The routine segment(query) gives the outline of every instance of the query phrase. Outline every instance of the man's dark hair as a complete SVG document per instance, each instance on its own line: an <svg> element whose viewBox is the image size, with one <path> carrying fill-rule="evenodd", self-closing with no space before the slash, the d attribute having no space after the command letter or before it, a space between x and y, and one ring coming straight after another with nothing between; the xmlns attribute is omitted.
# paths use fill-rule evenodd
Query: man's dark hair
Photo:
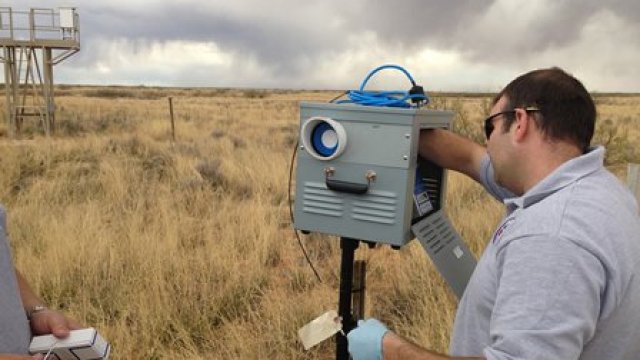
<svg viewBox="0 0 640 360"><path fill-rule="evenodd" d="M595 105L590 95L581 82L560 68L554 68L535 70L520 76L507 85L494 99L494 104L504 95L507 101L507 106L504 110L517 108L534 107L540 109L536 118L539 128L549 139L571 141L584 151L588 149L594 132L596 115ZM512 114L506 117L503 130L507 132L516 117Z"/></svg>

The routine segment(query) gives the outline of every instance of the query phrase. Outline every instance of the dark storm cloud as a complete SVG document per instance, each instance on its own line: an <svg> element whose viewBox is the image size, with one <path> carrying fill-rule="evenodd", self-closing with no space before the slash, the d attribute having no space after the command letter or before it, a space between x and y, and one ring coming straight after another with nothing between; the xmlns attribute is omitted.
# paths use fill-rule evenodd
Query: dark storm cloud
<svg viewBox="0 0 640 360"><path fill-rule="evenodd" d="M362 2L361 15L351 14L350 18L353 27L352 31L368 30L376 32L386 43L400 43L410 47L420 47L426 44L446 47L451 46L456 34L494 1L492 0L464 1L418 0L407 0L403 1L375 1L370 3Z"/></svg>
<svg viewBox="0 0 640 360"><path fill-rule="evenodd" d="M426 0L378 1L358 0L349 2L325 1L323 6L317 6L317 2L281 1L244 1L240 3L248 9L240 13L235 13L212 2L185 4L169 3L140 10L97 4L85 5L81 13L84 38L102 37L138 39L141 46L147 41L187 40L215 42L223 51L254 58L277 74L304 71L300 66L301 60L308 64L346 49L350 45L345 40L350 36L355 37L364 32L374 33L383 46L410 52L426 46L443 50L459 51L467 60L494 63L509 63L523 56L531 56L546 49L566 47L577 40L584 25L597 12L607 10L632 23L637 23L640 18L640 2L631 0L602 2L593 0L549 2L547 7L539 6L536 14L526 14L527 8L511 8L488 17L494 7L501 7L501 2L494 0L460 1ZM281 11L273 12L271 6L279 6ZM340 20L336 26L329 26L336 19ZM260 16L270 11L271 17Z"/></svg>
<svg viewBox="0 0 640 360"><path fill-rule="evenodd" d="M346 50L365 32L373 33L384 46L401 51L412 51L428 45L445 49L468 48L458 41L464 26L491 4L491 0L471 1L423 1L415 0L394 2L357 0L349 2L326 1L319 7L310 2L291 1L272 17L264 17L260 14L269 10L270 2L258 1L242 1L249 10L238 14L207 2L185 5L170 3L141 10L102 3L84 5L81 12L81 19L84 43L93 44L109 39L127 38L138 51L145 51L145 44L155 41L187 40L215 42L222 51L233 53L239 56L251 56L277 75L290 74L298 77L306 70L302 64L313 64ZM95 51L86 51L78 61L85 63L94 62L102 55Z"/></svg>
<svg viewBox="0 0 640 360"><path fill-rule="evenodd" d="M640 31L640 0L544 0L536 1L514 0L352 0L348 1L328 0L295 1L291 0L260 0L210 1L120 0L100 1L76 0L80 17L82 37L82 51L68 61L91 70L99 61L115 72L121 64L139 63L113 61L113 67L108 62L117 56L144 58L155 47L177 41L197 43L210 42L215 50L232 58L235 66L217 66L215 71L240 71L249 64L261 67L263 74L284 84L307 84L303 81L318 67L352 62L354 70L395 59L402 61L427 49L442 54L454 54L447 58L457 66L477 66L490 71L515 70L541 63L563 63L575 67L588 60L583 68L589 71L604 67L624 74L640 49L640 41L632 40ZM34 0L30 6L53 7L67 5L57 1ZM22 0L6 0L2 5L25 9ZM623 56L614 55L610 49L624 49ZM609 48L609 54L599 50L603 44ZM592 56L588 46L596 39ZM570 59L576 52L582 55L582 59ZM625 28L629 31L615 33L610 30ZM185 54L175 53L177 59Z"/></svg>
<svg viewBox="0 0 640 360"><path fill-rule="evenodd" d="M566 46L577 40L583 27L592 16L600 11L609 11L632 24L638 24L640 20L640 2L633 0L621 0L604 2L595 0L548 2L548 7L541 6L533 17L526 13L527 9L523 7L495 16L485 18L491 11L493 7L499 7L508 1L483 0L475 1L404 0L396 2L382 1L368 7L361 17L351 17L356 21L355 28L374 31L389 44L398 43L411 50L425 46L436 47L443 50L452 50L459 51L469 59L491 62L509 62L522 56L530 56L541 50ZM489 26L476 27L477 23L484 20Z"/></svg>
<svg viewBox="0 0 640 360"><path fill-rule="evenodd" d="M255 2L255 16L229 13L210 5L179 6L173 3L151 9L143 13L137 11L105 6L92 5L81 14L83 26L83 39L90 43L92 38L105 40L123 38L130 39L144 51L144 45L154 41L164 42L174 40L214 42L223 51L233 53L238 56L251 56L261 63L277 72L284 72L295 68L296 60L318 56L328 49L338 51L345 48L341 32L327 31L323 26L320 18L287 22L285 14L281 17L265 18L260 16L260 7L265 6L263 2ZM293 2L289 14L295 16L297 9Z"/></svg>

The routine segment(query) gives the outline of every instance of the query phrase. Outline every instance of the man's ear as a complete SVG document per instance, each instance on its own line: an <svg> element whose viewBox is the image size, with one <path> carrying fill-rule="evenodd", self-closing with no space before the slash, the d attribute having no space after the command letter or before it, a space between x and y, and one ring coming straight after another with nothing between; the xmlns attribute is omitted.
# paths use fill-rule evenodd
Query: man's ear
<svg viewBox="0 0 640 360"><path fill-rule="evenodd" d="M533 120L529 115L526 110L520 109L515 109L515 120L512 125L513 129L513 139L517 142L521 142L525 140L530 135L532 130L532 126L534 126Z"/></svg>

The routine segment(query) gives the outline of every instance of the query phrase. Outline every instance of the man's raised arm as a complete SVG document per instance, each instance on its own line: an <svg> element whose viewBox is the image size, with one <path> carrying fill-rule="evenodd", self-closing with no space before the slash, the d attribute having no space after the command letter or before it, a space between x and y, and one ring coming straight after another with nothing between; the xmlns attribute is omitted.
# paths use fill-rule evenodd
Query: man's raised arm
<svg viewBox="0 0 640 360"><path fill-rule="evenodd" d="M486 149L482 146L466 138L447 130L441 129L421 130L419 145L419 152L422 157L444 168L454 170L463 173L479 182L480 180L480 166L482 158L486 153Z"/></svg>

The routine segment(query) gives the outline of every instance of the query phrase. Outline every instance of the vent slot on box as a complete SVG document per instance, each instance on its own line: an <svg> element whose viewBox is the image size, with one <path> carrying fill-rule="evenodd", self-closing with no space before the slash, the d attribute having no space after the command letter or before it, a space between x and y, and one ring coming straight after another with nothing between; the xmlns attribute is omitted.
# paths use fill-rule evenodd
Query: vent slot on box
<svg viewBox="0 0 640 360"><path fill-rule="evenodd" d="M445 218L440 214L434 214L430 220L432 221L425 221L420 228L414 229L416 237L419 238L428 251L437 254L454 240L456 236L453 229Z"/></svg>
<svg viewBox="0 0 640 360"><path fill-rule="evenodd" d="M351 217L356 220L387 225L394 224L398 215L397 212L397 205L398 203L397 194L393 192L383 191L370 191L367 196L352 202Z"/></svg>
<svg viewBox="0 0 640 360"><path fill-rule="evenodd" d="M309 182L305 182L304 184L302 204L304 212L335 217L341 217L344 213L344 202L342 198L337 196L331 191L327 189L325 183Z"/></svg>

